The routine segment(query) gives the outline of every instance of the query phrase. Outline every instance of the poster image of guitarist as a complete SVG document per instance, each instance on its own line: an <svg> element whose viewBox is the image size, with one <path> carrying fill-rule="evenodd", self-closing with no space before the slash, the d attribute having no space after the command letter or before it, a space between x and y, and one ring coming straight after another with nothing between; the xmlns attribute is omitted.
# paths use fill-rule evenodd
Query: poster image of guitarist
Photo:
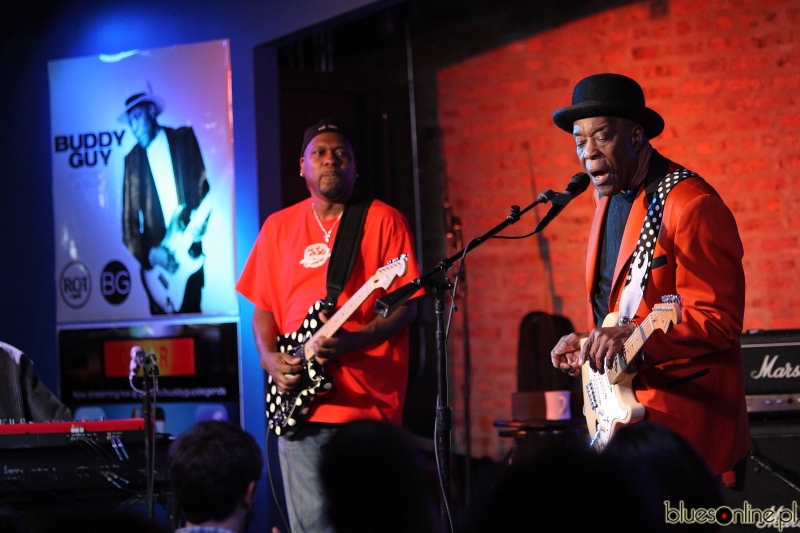
<svg viewBox="0 0 800 533"><path fill-rule="evenodd" d="M143 89L127 98L124 111L117 120L129 125L137 143L126 156L124 168L122 228L124 243L141 265L141 276L148 295L151 314L184 313L200 313L204 276L201 239L206 231L208 215L191 216L209 191L204 162L192 127L173 128L160 125L157 120L164 108L164 100L153 93L149 83Z"/></svg>
<svg viewBox="0 0 800 533"><path fill-rule="evenodd" d="M407 327L415 318L418 297L424 294L423 289L385 318L375 313L374 307L383 290L364 293L365 282L382 271L391 259L402 258L391 289L402 286L419 277L410 230L404 214L375 198L368 206L363 223L347 236L353 210L364 204L350 202L356 178L356 154L348 130L336 120L324 119L305 130L298 169L311 197L270 215L264 223L235 288L256 306L251 321L262 368L269 374L268 404L280 393L292 394L311 373L303 363L312 359L333 382L328 391L310 401L304 421L293 434L270 431L267 447L275 445L276 436L290 526L284 530L333 533L324 515L324 497L317 470L321 448L343 424L361 418L401 425L406 392L409 343ZM362 238L355 250L353 267L336 304L337 310L319 331L323 331L346 311L347 317L336 332L309 340L310 358L293 351L281 352L277 340L303 329L304 322L319 327L320 317L306 319L310 309L315 312L315 302L327 297L326 280L331 260L331 247L340 245L336 237L357 236L360 230ZM347 205L349 218L341 218ZM274 412L267 418L272 424Z"/></svg>
<svg viewBox="0 0 800 533"><path fill-rule="evenodd" d="M572 104L553 113L555 125L573 136L579 162L594 184L595 216L589 233L586 276L587 317L592 331L564 336L550 352L553 366L576 376L586 367L617 385L632 374L632 399L645 408L643 418L677 432L697 450L717 476L729 471L749 452L750 441L740 337L744 325L745 279L742 261L744 252L734 216L717 191L699 175L661 155L650 142L664 130L664 118L645 105L644 91L635 80L618 74L604 73L586 77L574 87ZM680 295L680 316L673 312L670 319L658 318L664 295ZM638 346L630 350L636 371L617 372L618 355L629 342ZM605 409L597 415L607 425ZM616 312L620 320L604 322Z"/></svg>

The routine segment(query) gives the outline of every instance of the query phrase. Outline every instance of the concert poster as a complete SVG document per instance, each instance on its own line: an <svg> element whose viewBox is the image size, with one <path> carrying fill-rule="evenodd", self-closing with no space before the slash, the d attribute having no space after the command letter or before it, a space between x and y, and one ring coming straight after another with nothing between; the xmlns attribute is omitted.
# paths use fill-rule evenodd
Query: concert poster
<svg viewBox="0 0 800 533"><path fill-rule="evenodd" d="M155 396L158 431L178 434L203 418L238 421L240 410L239 369L239 310L235 287L234 212L234 180L229 41L221 40L196 44L49 61L53 209L55 229L55 272L61 400L82 420L140 417L144 399L141 367L132 364L134 348L150 353L160 368Z"/></svg>
<svg viewBox="0 0 800 533"><path fill-rule="evenodd" d="M57 321L61 323L146 319L161 315L239 315L235 288L233 161L229 42L222 40L190 45L50 61L48 67L50 85L52 176L55 234L55 281L57 289Z"/></svg>

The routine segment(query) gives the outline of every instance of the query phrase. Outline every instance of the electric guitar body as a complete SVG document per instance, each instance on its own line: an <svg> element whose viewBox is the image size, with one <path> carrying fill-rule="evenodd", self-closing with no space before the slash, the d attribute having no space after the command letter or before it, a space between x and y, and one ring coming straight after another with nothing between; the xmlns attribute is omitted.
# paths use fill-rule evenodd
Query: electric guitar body
<svg viewBox="0 0 800 533"><path fill-rule="evenodd" d="M642 322L626 341L621 351L615 356L612 368L607 370L602 374L593 370L588 361L582 366L582 375L584 410L592 445L598 451L604 450L613 434L621 427L641 420L645 414L645 407L637 401L632 386L632 382L636 373L634 359L652 333L657 330L667 331L681 320L680 296L663 296L664 303L655 305L652 312ZM609 327L619 325L619 317L617 313L610 313L604 320L602 327ZM587 340L581 339L581 348Z"/></svg>

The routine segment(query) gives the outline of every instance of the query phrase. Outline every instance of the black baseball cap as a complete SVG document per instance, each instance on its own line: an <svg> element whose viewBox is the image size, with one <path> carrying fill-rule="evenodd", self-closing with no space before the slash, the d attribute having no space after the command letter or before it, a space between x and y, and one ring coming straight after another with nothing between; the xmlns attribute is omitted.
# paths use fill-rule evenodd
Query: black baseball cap
<svg viewBox="0 0 800 533"><path fill-rule="evenodd" d="M351 135L348 128L343 124L331 118L324 118L306 129L304 133L301 149L301 157L303 156L306 148L313 138L320 134L328 132L333 132L342 135L352 148L353 144L351 139Z"/></svg>

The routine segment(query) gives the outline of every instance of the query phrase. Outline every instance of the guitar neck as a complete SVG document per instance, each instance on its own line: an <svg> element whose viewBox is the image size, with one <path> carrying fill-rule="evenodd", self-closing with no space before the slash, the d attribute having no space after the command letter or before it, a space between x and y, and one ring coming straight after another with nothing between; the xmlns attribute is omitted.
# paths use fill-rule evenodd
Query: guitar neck
<svg viewBox="0 0 800 533"><path fill-rule="evenodd" d="M623 348L620 352L619 356L621 360L617 360L612 368L608 370L608 378L611 383L616 383L618 377L634 359L636 355L643 346L649 337L658 328L654 325L653 316L651 312L634 331L632 335L625 341Z"/></svg>
<svg viewBox="0 0 800 533"><path fill-rule="evenodd" d="M220 183L208 192L194 211L191 216L184 230L184 233L192 233L197 225L203 224L209 215L213 206L217 199L227 187L227 183Z"/></svg>
<svg viewBox="0 0 800 533"><path fill-rule="evenodd" d="M308 341L304 345L304 355L307 361L314 357L313 346L314 342L321 337L331 337L363 303L374 290L376 286L375 281L371 278L332 316L328 320L320 329L316 331Z"/></svg>

